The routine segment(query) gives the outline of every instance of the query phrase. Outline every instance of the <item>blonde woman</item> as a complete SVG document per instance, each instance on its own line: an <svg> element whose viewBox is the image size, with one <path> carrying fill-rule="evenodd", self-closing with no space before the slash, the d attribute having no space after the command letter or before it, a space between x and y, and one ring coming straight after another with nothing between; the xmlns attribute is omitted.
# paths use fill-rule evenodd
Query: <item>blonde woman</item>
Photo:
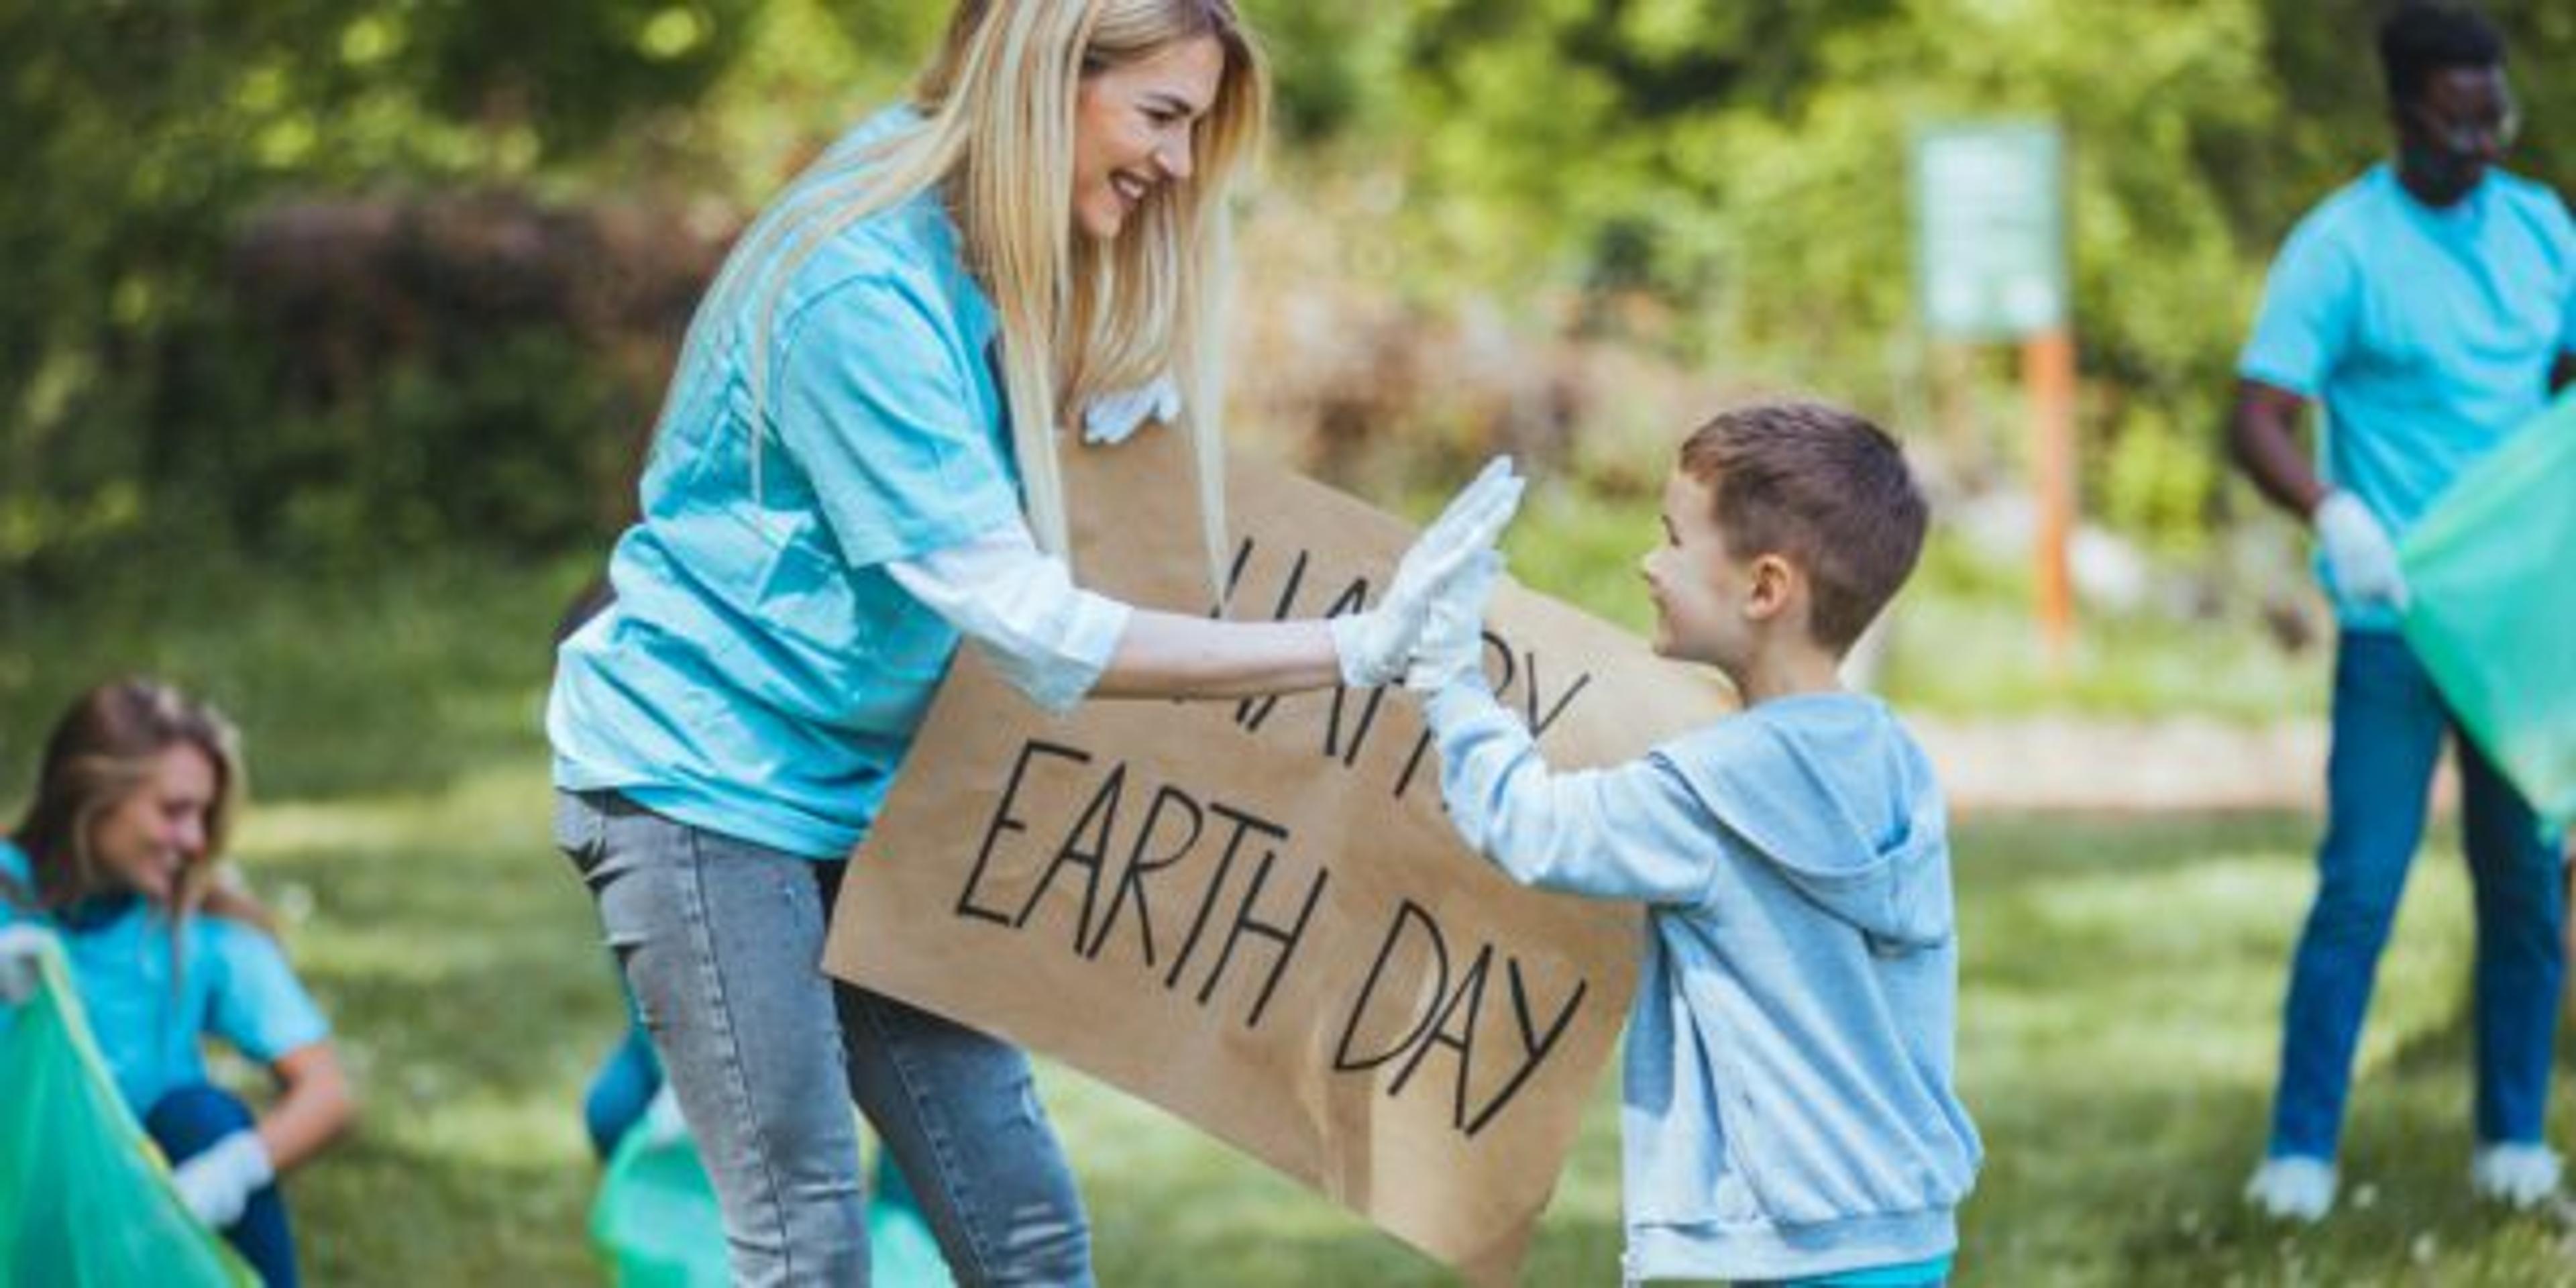
<svg viewBox="0 0 2576 1288"><path fill-rule="evenodd" d="M1517 503L1520 482L1498 461L1428 529L1372 611L1331 620L1240 625L1130 608L1071 584L1056 443L1069 421L1114 438L1146 417L1176 421L1198 440L1208 530L1170 535L1215 554L1220 529L1217 318L1227 266L1227 192L1260 139L1267 90L1260 54L1230 0L964 0L914 93L830 150L749 229L694 319L642 486L643 515L611 557L615 605L564 643L548 716L559 790L558 841L583 872L717 1190L737 1283L859 1284L868 1274L855 1126L834 1086L844 1081L917 1191L951 1268L965 1283L1089 1283L1087 1220L1020 1053L997 1040L823 977L816 964L842 863L866 832L961 637L1034 702L1060 710L1088 696L1236 696L1397 679L1438 587L1490 546Z"/></svg>
<svg viewBox="0 0 2576 1288"><path fill-rule="evenodd" d="M354 1107L325 1019L271 938L266 912L241 891L218 882L218 867L242 780L234 733L220 714L165 684L133 678L101 685L74 701L47 738L33 796L15 830L0 838L0 933L35 927L60 939L91 1030L124 1102L174 1165L175 1186L191 1211L231 1242L271 1288L297 1284L297 1260L277 1176L307 1160L346 1129ZM211 1034L269 1070L282 1090L259 1116L210 1080L200 1044Z"/></svg>

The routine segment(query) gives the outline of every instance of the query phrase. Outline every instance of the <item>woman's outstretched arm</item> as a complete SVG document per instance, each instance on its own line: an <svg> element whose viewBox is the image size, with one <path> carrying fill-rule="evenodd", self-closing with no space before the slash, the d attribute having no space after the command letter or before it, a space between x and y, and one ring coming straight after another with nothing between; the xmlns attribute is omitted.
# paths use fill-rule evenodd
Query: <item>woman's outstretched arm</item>
<svg viewBox="0 0 2576 1288"><path fill-rule="evenodd" d="M1062 561L1040 552L1024 526L1012 525L962 545L890 563L886 570L907 592L971 640L1013 687L1049 710L1064 711L1085 697L1220 699L1317 689L1338 683L1371 687L1399 678L1437 590L1491 548L1516 509L1523 482L1498 458L1417 539L1372 609L1339 617L1275 622L1234 622L1131 607L1074 586Z"/></svg>
<svg viewBox="0 0 2576 1288"><path fill-rule="evenodd" d="M1101 698L1231 698L1323 688L1342 682L1341 658L1330 624L1321 618L1273 622L1234 622L1137 609L1089 695Z"/></svg>

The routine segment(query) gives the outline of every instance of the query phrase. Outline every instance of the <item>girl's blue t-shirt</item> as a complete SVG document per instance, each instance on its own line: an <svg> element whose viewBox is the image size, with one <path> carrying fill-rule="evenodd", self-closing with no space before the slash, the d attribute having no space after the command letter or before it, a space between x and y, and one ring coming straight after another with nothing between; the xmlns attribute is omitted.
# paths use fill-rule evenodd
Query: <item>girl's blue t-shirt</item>
<svg viewBox="0 0 2576 1288"><path fill-rule="evenodd" d="M810 217L857 184L858 166L826 162L748 233L741 260L701 306L671 389L641 488L641 518L619 539L609 566L617 601L561 646L547 720L558 788L615 791L678 821L809 858L846 857L873 819L959 642L955 630L899 588L884 565L961 543L1020 520L1020 502L993 360L996 314L965 264L958 231L934 190L839 229ZM912 118L900 109L869 122L830 155L847 160ZM797 231L764 239L767 223Z"/></svg>
<svg viewBox="0 0 2576 1288"><path fill-rule="evenodd" d="M62 944L90 1029L124 1101L140 1119L172 1090L208 1081L202 1043L211 1034L262 1066L330 1036L328 1023L270 938L254 927L213 916L193 916L175 941L169 917L138 896L97 900L54 916L0 896L0 926L28 922L52 932ZM19 894L32 898L35 884L29 859L16 845L0 838L0 873Z"/></svg>

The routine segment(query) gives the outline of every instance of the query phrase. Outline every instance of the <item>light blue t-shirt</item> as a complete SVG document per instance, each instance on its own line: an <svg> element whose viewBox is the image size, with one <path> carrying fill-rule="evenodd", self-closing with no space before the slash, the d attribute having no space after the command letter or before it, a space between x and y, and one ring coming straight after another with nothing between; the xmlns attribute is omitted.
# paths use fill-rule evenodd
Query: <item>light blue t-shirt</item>
<svg viewBox="0 0 2576 1288"><path fill-rule="evenodd" d="M884 567L1019 521L1019 493L992 359L996 314L963 262L959 232L933 192L832 233L770 291L774 271L797 242L750 254L760 270L738 296L711 291L675 376L641 489L642 519L621 537L609 566L617 602L562 645L548 716L558 787L613 790L681 822L810 858L844 858L872 821L959 641L954 629L898 587ZM912 118L901 109L875 118L834 150L840 158ZM767 401L754 401L755 335L769 334ZM820 180L808 178L781 199L783 208L807 209ZM751 454L753 418L762 424L757 495Z"/></svg>
<svg viewBox="0 0 2576 1288"><path fill-rule="evenodd" d="M201 1039L214 1035L262 1066L330 1036L327 1022L272 940L255 928L211 915L192 917L180 939L185 969L181 973L169 919L138 896L95 901L62 915L41 915L0 894L0 926L27 921L53 932L63 945L88 1023L125 1104L141 1119L171 1090L208 1081ZM35 886L28 857L11 842L0 838L0 874L31 900Z"/></svg>
<svg viewBox="0 0 2576 1288"><path fill-rule="evenodd" d="M2394 537L2404 534L2461 471L2503 442L2544 409L2551 367L2562 352L2576 351L2576 230L2560 197L2544 186L2495 170L2453 208L2430 208L2408 193L2385 163L2333 195L2300 222L2271 267L2258 320L2239 362L2239 375L2323 402L2322 473L2330 484L2358 496ZM2390 611L2347 604L2337 595L2337 613L2347 627L2394 629Z"/></svg>

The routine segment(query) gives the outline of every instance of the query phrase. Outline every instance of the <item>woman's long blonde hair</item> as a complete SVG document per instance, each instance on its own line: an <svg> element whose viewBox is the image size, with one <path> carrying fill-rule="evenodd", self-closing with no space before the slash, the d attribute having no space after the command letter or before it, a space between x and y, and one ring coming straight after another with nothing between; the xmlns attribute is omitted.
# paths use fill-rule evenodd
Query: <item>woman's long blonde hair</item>
<svg viewBox="0 0 2576 1288"><path fill-rule="evenodd" d="M205 823L206 848L202 857L183 866L168 912L174 927L201 909L249 921L274 934L273 918L243 890L222 880L220 864L244 788L238 733L219 711L167 684L144 678L128 678L99 685L78 698L55 725L44 747L34 796L10 839L29 858L33 889L16 890L0 877L0 894L32 912L53 913L118 888L95 852L93 833L109 814L150 783L159 757L173 747L189 746L203 754L215 772L216 788Z"/></svg>
<svg viewBox="0 0 2576 1288"><path fill-rule="evenodd" d="M1097 394L1138 387L1167 373L1181 390L1194 451L1212 579L1223 547L1223 320L1232 265L1229 196L1266 131L1268 80L1262 54L1231 0L960 0L941 46L918 80L912 99L921 119L863 148L837 149L815 164L752 225L728 260L693 328L756 306L756 331L744 340L751 356L753 479L757 491L770 348L779 300L802 261L858 221L936 188L960 227L967 264L999 315L1001 379L1029 523L1044 549L1068 556L1069 537L1056 434L1076 409ZM1193 132L1193 179L1160 186L1107 243L1073 235L1075 105L1083 76L1151 57L1174 42L1203 36L1217 40L1226 60L1218 92ZM691 349L718 337L692 334Z"/></svg>

